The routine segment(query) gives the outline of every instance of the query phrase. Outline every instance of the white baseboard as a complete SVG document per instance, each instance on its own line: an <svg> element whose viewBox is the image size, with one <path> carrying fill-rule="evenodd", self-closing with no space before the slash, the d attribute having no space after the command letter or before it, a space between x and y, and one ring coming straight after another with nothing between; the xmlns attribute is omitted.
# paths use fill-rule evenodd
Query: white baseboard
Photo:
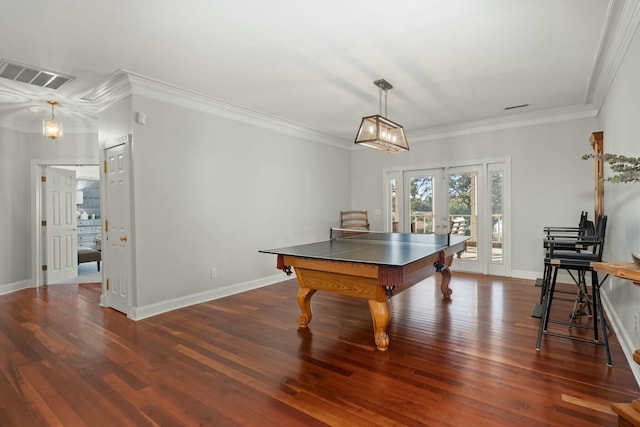
<svg viewBox="0 0 640 427"><path fill-rule="evenodd" d="M522 279L535 280L543 277L542 267L540 271L513 270L511 277L516 278ZM558 271L557 283L574 283L574 281L568 273L563 270Z"/></svg>
<svg viewBox="0 0 640 427"><path fill-rule="evenodd" d="M542 271L535 271L535 272L523 270L512 270L511 273L511 277L516 278L523 279L536 280L536 278L541 277L542 277Z"/></svg>
<svg viewBox="0 0 640 427"><path fill-rule="evenodd" d="M606 293L601 292L601 298L604 310L609 321L609 325L615 334L621 346L630 368L639 386L640 384L640 367L633 359L633 355L636 349L631 338L617 313L616 308L610 301Z"/></svg>
<svg viewBox="0 0 640 427"><path fill-rule="evenodd" d="M133 320L141 320L153 316L189 306L214 300L280 282L286 280L281 273L276 275L232 285L208 291L157 303L133 308L130 317Z"/></svg>
<svg viewBox="0 0 640 427"><path fill-rule="evenodd" d="M28 280L25 280L21 281L8 284L2 285L0 285L0 295L2 295L29 288L31 287L30 282L32 281Z"/></svg>

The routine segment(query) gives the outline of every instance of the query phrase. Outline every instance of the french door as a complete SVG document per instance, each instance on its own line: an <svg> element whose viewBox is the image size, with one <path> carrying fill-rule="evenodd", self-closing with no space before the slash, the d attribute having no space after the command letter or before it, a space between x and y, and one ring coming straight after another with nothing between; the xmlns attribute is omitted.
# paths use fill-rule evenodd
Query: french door
<svg viewBox="0 0 640 427"><path fill-rule="evenodd" d="M456 257L456 266L465 271L489 274L506 275L504 248L505 202L505 168L503 163L487 164L386 172L386 182L387 230L408 233L431 233L444 234L448 233L468 236L467 249Z"/></svg>

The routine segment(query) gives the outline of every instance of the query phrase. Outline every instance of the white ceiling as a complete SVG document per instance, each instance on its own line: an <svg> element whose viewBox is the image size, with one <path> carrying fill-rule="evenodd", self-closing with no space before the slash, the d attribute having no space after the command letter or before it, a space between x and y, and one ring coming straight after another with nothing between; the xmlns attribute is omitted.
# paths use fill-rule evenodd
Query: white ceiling
<svg viewBox="0 0 640 427"><path fill-rule="evenodd" d="M95 123L95 106L81 98L121 68L149 78L253 110L337 137L347 144L352 143L362 116L379 113L378 89L372 82L383 77L395 86L389 93L387 117L403 125L409 135L468 124L579 111L595 115L609 76L614 72L620 48L620 26L627 25L624 14L632 0L401 0L394 2L375 0L328 0L313 3L299 0L84 0L24 0L3 2L0 18L0 57L76 77L57 91L0 79L0 120L34 127L50 114L46 99L59 100L56 117L68 127ZM522 104L531 106L506 112L503 108Z"/></svg>

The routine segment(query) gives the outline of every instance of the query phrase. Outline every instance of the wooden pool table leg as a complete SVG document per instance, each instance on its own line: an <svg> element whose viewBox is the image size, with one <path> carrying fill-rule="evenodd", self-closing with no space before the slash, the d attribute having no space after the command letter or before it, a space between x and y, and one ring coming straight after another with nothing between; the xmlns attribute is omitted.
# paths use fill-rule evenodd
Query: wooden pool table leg
<svg viewBox="0 0 640 427"><path fill-rule="evenodd" d="M384 351L387 350L389 343L389 338L386 332L391 319L391 313L390 304L388 300L381 302L373 300L368 300L373 322L375 342L378 350Z"/></svg>
<svg viewBox="0 0 640 427"><path fill-rule="evenodd" d="M310 302L313 295L316 291L315 289L303 288L298 289L297 300L302 312L298 317L297 320L299 327L307 327L312 318L312 314Z"/></svg>
<svg viewBox="0 0 640 427"><path fill-rule="evenodd" d="M452 289L450 288L449 287L449 283L451 279L451 273L448 267L447 267L440 272L441 276L441 291L443 295L446 299L450 297L452 293Z"/></svg>
<svg viewBox="0 0 640 427"><path fill-rule="evenodd" d="M443 293L444 298L448 298L452 295L452 290L449 285L451 278L451 272L449 268L453 261L453 255L446 257L444 264L439 271L441 275L441 286L440 284L442 295Z"/></svg>

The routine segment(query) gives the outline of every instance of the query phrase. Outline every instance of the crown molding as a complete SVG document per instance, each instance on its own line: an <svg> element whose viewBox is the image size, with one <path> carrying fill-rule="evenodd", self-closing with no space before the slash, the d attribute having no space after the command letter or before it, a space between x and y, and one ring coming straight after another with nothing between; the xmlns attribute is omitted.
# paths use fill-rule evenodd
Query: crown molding
<svg viewBox="0 0 640 427"><path fill-rule="evenodd" d="M29 130L26 124L21 122L4 117L0 117L0 128L9 129L7 130L17 131L25 133Z"/></svg>
<svg viewBox="0 0 640 427"><path fill-rule="evenodd" d="M97 113L101 112L132 94L132 87L128 77L129 74L124 70L120 69L112 73L108 78L85 95L82 99L87 100L93 103L96 109Z"/></svg>
<svg viewBox="0 0 640 427"><path fill-rule="evenodd" d="M42 134L42 121L19 121L4 117L0 117L0 128L16 131L27 134ZM97 121L96 123L78 124L74 124L64 123L64 134L86 134L97 133Z"/></svg>
<svg viewBox="0 0 640 427"><path fill-rule="evenodd" d="M508 129L518 128L593 117L597 117L598 111L593 105L577 105L570 107L544 110L530 113L526 113L500 118L469 122L456 125L430 128L420 130L406 133L410 143L440 139L458 136L475 134Z"/></svg>
<svg viewBox="0 0 640 427"><path fill-rule="evenodd" d="M224 118L241 122L313 141L345 149L345 141L333 135L321 132L308 127L238 105L227 102L192 91L159 81L131 72L127 72L133 94L145 97L218 116Z"/></svg>
<svg viewBox="0 0 640 427"><path fill-rule="evenodd" d="M84 125L76 124L72 125L68 125L63 123L64 125L64 134L60 139L64 139L64 135L78 134L97 134L98 130L98 126L97 123ZM32 134L42 134L41 126L40 122L39 127L40 128L31 126L29 129L24 131L25 133Z"/></svg>
<svg viewBox="0 0 640 427"><path fill-rule="evenodd" d="M601 42L597 53L585 96L585 104L592 104L597 110L601 108L611 85L631 43L640 23L640 0L610 0L605 25L602 31Z"/></svg>
<svg viewBox="0 0 640 427"><path fill-rule="evenodd" d="M163 102L233 120L282 133L343 149L348 148L348 142L336 136L318 131L308 127L238 105L227 102L166 83L158 81L136 73L122 69L115 72L103 83L87 94L84 98L93 101L96 105L99 112L129 96L141 96Z"/></svg>
<svg viewBox="0 0 640 427"><path fill-rule="evenodd" d="M234 104L203 95L199 93L155 80L127 70L118 70L83 98L94 102L99 112L129 96L141 96L186 108L253 125L259 127L352 151L362 149L349 141L291 122ZM570 107L509 116L496 119L469 122L451 126L424 129L406 133L413 142L418 142L463 135L577 119L596 116L598 112L592 105L580 105Z"/></svg>
<svg viewBox="0 0 640 427"><path fill-rule="evenodd" d="M640 0L610 0L605 24L602 30L601 41L596 57L585 96L585 105L578 105L565 108L553 109L523 114L501 118L463 123L451 126L429 128L406 133L411 142L428 141L443 138L500 130L593 117L597 116L613 81L640 24Z"/></svg>

